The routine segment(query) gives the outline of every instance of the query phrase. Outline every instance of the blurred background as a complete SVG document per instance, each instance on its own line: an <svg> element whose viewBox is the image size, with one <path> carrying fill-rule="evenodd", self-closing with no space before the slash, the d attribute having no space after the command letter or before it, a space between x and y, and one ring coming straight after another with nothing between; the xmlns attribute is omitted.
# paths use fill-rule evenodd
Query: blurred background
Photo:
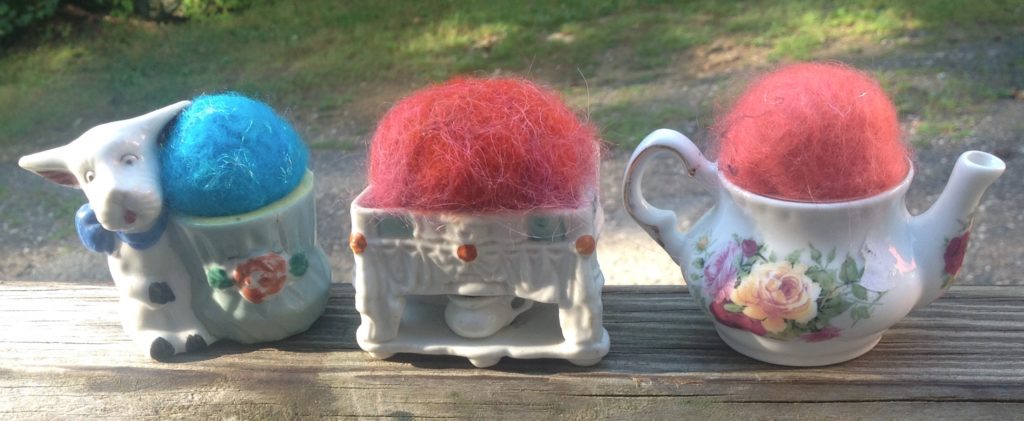
<svg viewBox="0 0 1024 421"><path fill-rule="evenodd" d="M0 279L109 280L103 257L85 252L74 237L73 213L84 200L82 193L49 185L15 166L18 156L68 142L96 124L125 118L203 93L235 90L268 102L293 122L313 151L312 164L317 174L319 237L331 259L337 283L351 278L351 256L347 246L349 202L365 184L365 145L378 118L397 100L422 86L460 75L520 75L553 87L600 128L608 145L603 164L603 203L609 219L598 252L609 284L683 283L678 269L622 212L620 186L624 162L632 149L649 132L662 126L677 129L705 146L714 116L756 75L782 64L805 60L840 60L877 76L898 107L905 140L914 147L917 178L908 200L913 213L927 208L940 191L956 157L966 149L983 149L1006 159L1009 170L985 197L961 283L1022 284L1024 182L1018 171L1024 149L1024 0L689 1L619 0L527 1L139 0L0 0ZM677 209L685 229L713 203L710 195L684 180L678 164L668 159L654 171L665 183L650 182L655 205Z"/></svg>

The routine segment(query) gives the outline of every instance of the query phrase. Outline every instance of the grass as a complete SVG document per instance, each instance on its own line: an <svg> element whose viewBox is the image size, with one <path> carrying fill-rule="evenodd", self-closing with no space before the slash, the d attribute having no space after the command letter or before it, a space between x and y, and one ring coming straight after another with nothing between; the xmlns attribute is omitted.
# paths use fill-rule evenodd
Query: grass
<svg viewBox="0 0 1024 421"><path fill-rule="evenodd" d="M555 3L537 0L520 2L423 0L402 2L309 0L286 2L259 1L239 13L169 25L116 22L85 23L59 19L3 51L0 62L0 150L16 154L69 140L94 124L126 117L204 92L232 90L263 98L293 120L313 148L356 148L388 105L415 88L459 74L513 73L540 79L576 98L585 75L592 87L620 84L639 74L655 79L674 73L687 53L725 39L752 54L763 54L771 63L811 58L838 48L841 53L911 33L939 39L946 31L995 32L1024 23L1024 6L1012 0L940 1L783 1L759 3L740 1L574 0ZM647 110L623 102L597 111L592 116L613 132L643 131L681 115L691 119L696 111L678 107ZM907 82L908 101L901 108L935 107L945 113L944 101L956 100L960 87L936 94L918 92ZM901 74L891 84L902 90Z"/></svg>

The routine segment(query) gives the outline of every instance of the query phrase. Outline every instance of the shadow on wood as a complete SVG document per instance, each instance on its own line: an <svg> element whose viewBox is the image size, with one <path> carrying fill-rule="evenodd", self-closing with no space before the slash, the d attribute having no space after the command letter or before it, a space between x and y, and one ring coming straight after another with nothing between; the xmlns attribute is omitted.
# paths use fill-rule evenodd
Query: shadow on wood
<svg viewBox="0 0 1024 421"><path fill-rule="evenodd" d="M971 417L1014 418L1024 409L1024 291L1010 287L954 287L949 295L914 313L887 333L875 350L853 361L829 367L797 369L764 364L738 354L725 345L682 287L609 287L604 292L605 324L613 340L610 354L595 367L577 367L563 360L505 360L490 369L474 369L464 358L402 355L383 361L374 360L356 347L355 332L359 322L349 285L334 285L326 314L308 332L284 341L251 346L219 342L197 358L161 364L137 354L119 326L115 290L107 284L0 282L0 417L32 418L121 416L135 418L174 416L231 417L250 419L375 415L508 418L565 416L575 418L726 417L879 417L890 418Z"/></svg>

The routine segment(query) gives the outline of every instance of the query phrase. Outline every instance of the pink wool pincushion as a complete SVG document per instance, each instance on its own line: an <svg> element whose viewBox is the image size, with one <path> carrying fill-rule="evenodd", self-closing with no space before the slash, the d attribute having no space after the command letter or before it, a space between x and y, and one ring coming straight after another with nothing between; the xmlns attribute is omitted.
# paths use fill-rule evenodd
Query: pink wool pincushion
<svg viewBox="0 0 1024 421"><path fill-rule="evenodd" d="M909 150L900 139L896 109L878 83L867 74L841 64L806 63L787 66L763 76L751 84L729 112L715 124L719 168L731 182L744 189L762 195L793 201L820 202L851 200L878 194L899 184L909 172Z"/></svg>
<svg viewBox="0 0 1024 421"><path fill-rule="evenodd" d="M599 160L599 141L594 128L578 119L556 93L523 79L505 78L492 79L458 78L446 83L423 89L397 103L380 121L370 147L368 195L364 197L363 206L417 210L475 212L519 211L540 208L571 208L580 205L588 191L596 189Z"/></svg>

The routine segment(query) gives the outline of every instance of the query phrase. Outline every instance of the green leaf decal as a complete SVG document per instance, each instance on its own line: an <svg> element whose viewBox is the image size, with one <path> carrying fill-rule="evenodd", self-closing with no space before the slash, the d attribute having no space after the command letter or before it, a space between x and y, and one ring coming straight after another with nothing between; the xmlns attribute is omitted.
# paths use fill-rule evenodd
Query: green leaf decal
<svg viewBox="0 0 1024 421"><path fill-rule="evenodd" d="M723 308L727 311L734 313L740 313L742 312L744 308L743 306L732 303L726 303Z"/></svg>
<svg viewBox="0 0 1024 421"><path fill-rule="evenodd" d="M813 245L810 245L810 252L811 258L812 260L820 265L821 263L821 259L822 255L820 251L813 247Z"/></svg>
<svg viewBox="0 0 1024 421"><path fill-rule="evenodd" d="M851 258L848 254L842 265L839 276L841 281L846 284L851 284L859 281L861 273L852 257Z"/></svg>
<svg viewBox="0 0 1024 421"><path fill-rule="evenodd" d="M792 265L796 265L799 260L801 255L802 255L802 250L797 249L799 250L795 250L786 256L785 260L791 263Z"/></svg>
<svg viewBox="0 0 1024 421"><path fill-rule="evenodd" d="M857 298L861 300L867 300L868 298L867 292L868 293L867 289L859 284L853 284L852 289L853 295Z"/></svg>
<svg viewBox="0 0 1024 421"><path fill-rule="evenodd" d="M308 269L309 264L305 253L299 253L292 256L289 260L289 273L296 277L300 277L304 275Z"/></svg>
<svg viewBox="0 0 1024 421"><path fill-rule="evenodd" d="M870 314L869 307L863 306L854 306L851 311L851 318L855 321L863 320L870 318Z"/></svg>
<svg viewBox="0 0 1024 421"><path fill-rule="evenodd" d="M832 274L817 267L813 267L807 271L806 274L810 279L818 284L822 289L822 291L832 291L836 286L836 281Z"/></svg>
<svg viewBox="0 0 1024 421"><path fill-rule="evenodd" d="M834 248L833 247L826 258L826 263L830 263L833 261L834 261L836 253L836 249Z"/></svg>
<svg viewBox="0 0 1024 421"><path fill-rule="evenodd" d="M213 266L207 270L206 276L210 286L216 289L225 289L234 285L234 281L230 277L224 268L217 266Z"/></svg>

